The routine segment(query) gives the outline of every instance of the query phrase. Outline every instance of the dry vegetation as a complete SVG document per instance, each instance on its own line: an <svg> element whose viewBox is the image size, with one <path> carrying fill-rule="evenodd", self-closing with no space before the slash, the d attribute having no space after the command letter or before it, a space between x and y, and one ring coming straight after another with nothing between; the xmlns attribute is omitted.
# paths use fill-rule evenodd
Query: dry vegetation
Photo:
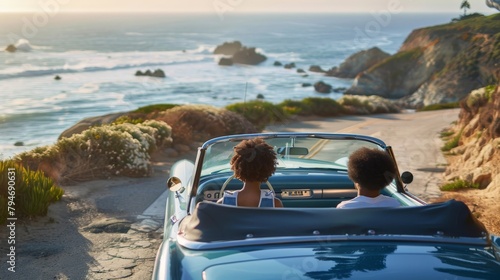
<svg viewBox="0 0 500 280"><path fill-rule="evenodd" d="M461 102L461 110L458 122L452 127L447 135L446 156L449 164L445 174L449 182L460 180L469 183L464 186L474 186L478 189L467 187L460 190L444 192L439 201L454 198L465 202L470 208L478 219L483 222L490 232L500 236L500 134L500 86L490 86L471 93L467 99Z"/></svg>

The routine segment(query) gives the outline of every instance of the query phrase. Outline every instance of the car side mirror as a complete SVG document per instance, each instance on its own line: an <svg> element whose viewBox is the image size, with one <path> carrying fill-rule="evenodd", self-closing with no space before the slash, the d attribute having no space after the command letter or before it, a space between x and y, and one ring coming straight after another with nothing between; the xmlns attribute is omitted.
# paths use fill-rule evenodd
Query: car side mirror
<svg viewBox="0 0 500 280"><path fill-rule="evenodd" d="M173 192L182 193L185 189L182 185L182 184L181 180L177 177L173 176L175 177L170 177L167 181L167 187L169 190Z"/></svg>
<svg viewBox="0 0 500 280"><path fill-rule="evenodd" d="M403 183L408 184L410 184L413 180L413 174L411 172L407 171L406 171L401 174L401 178L403 182Z"/></svg>

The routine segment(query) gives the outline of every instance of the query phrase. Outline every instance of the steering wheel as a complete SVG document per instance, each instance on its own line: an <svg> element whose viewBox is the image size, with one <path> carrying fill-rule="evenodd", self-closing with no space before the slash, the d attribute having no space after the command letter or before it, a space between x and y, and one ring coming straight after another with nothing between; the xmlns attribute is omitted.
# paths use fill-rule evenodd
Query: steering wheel
<svg viewBox="0 0 500 280"><path fill-rule="evenodd" d="M232 175L228 177L228 178L223 184L219 193L219 198L222 198L223 196L224 191L227 186L232 179L234 179L234 175ZM274 193L275 193L274 189L268 180L266 183L269 189L270 190Z"/></svg>

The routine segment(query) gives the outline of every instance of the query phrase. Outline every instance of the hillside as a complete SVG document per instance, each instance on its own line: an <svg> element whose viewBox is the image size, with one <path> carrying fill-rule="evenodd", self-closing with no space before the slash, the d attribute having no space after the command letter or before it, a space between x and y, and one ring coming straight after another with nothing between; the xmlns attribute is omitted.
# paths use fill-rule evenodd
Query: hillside
<svg viewBox="0 0 500 280"><path fill-rule="evenodd" d="M456 140L456 147L450 150L448 157L449 165L446 170L446 180L450 182L458 180L463 180L472 186L467 190L456 192L446 193L444 198L455 198L466 201L473 210L490 230L500 233L500 203L500 159L500 83L497 87L491 86L474 91L465 99L461 103L461 109L457 123L450 129L453 134L450 138Z"/></svg>
<svg viewBox="0 0 500 280"><path fill-rule="evenodd" d="M379 95L386 98L401 99L408 107L419 107L439 103L455 102L460 100L473 90L498 82L500 75L500 13L489 16L481 16L447 24L414 30L407 38L397 53L357 75L352 87L347 90L346 94L373 95Z"/></svg>

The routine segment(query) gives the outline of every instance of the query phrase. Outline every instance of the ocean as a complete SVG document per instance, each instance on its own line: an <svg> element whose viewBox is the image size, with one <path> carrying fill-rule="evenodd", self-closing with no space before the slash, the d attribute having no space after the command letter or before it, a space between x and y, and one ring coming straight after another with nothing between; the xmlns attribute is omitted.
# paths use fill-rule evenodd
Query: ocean
<svg viewBox="0 0 500 280"><path fill-rule="evenodd" d="M312 87L302 87L302 83L313 83L322 80L336 87L349 87L353 80L328 77L310 72L306 78L292 70L272 66L275 61L286 63L294 62L300 68L306 70L312 65L319 65L325 70L338 65L352 53L376 46L389 53L395 53L413 29L449 22L455 15L443 14L225 14L223 18L215 14L50 14L10 14L0 14L0 160L37 147L55 143L60 133L84 118L117 112L130 111L142 106L160 103L189 104L208 104L219 107L254 99L261 93L268 102L278 103L286 99L300 100L307 97L327 97L338 99L342 95L338 93L324 94L316 93ZM243 45L256 48L269 59L257 66L217 66L218 57L211 54L217 45L238 39ZM138 77L134 75L137 70L148 70L163 69L167 78ZM13 54L2 50L9 44L16 44L19 50ZM58 74L62 80L53 79Z"/></svg>

